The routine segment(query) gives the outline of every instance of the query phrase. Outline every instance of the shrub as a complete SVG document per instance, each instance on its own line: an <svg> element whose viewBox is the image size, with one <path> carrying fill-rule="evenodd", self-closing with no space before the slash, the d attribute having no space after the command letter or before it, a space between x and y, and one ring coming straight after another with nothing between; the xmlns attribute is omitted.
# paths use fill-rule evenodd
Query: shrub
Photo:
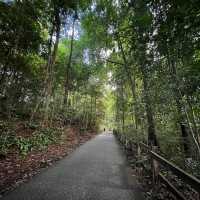
<svg viewBox="0 0 200 200"><path fill-rule="evenodd" d="M14 133L13 129L11 130L7 127L3 126L4 130L1 134L0 137L0 154L6 154L11 147L17 147L17 150L18 148L20 154L24 156L26 154L34 149L44 149L48 147L48 145L58 142L61 135L61 131L57 129L53 128L40 128L34 132L32 137L26 138L19 136L17 137ZM0 126L1 128L1 123Z"/></svg>

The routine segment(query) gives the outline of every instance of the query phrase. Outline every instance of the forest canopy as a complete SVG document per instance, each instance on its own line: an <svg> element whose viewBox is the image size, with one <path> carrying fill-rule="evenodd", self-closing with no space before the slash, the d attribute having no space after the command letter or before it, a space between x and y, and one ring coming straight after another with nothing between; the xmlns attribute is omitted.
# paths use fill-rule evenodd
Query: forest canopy
<svg viewBox="0 0 200 200"><path fill-rule="evenodd" d="M106 127L117 130L121 138L125 137L132 141L144 141L150 145L159 146L166 156L180 165L184 164L185 168L191 169L187 164L188 157L192 160L192 173L199 175L200 139L200 2L196 0L126 0L122 1L116 0L32 0L15 0L11 1L0 1L0 114L2 124L16 120L24 120L28 123L36 123L43 127L50 127L58 123L62 125L78 125L81 131Z"/></svg>

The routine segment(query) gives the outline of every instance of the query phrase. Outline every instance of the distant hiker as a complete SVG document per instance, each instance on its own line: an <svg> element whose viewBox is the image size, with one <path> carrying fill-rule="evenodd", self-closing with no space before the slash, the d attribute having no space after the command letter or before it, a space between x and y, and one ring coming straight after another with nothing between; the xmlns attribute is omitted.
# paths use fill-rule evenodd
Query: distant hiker
<svg viewBox="0 0 200 200"><path fill-rule="evenodd" d="M104 131L105 133L105 129L104 127Z"/></svg>

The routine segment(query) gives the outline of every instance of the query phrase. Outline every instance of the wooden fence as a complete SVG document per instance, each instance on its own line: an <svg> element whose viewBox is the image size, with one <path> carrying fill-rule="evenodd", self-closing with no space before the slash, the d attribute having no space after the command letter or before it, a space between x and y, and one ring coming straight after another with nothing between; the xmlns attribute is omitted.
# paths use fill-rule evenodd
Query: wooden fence
<svg viewBox="0 0 200 200"><path fill-rule="evenodd" d="M165 185L172 194L178 199L183 200L187 200L183 193L176 188L171 181L166 178L161 172L161 168L170 171L186 184L190 186L192 188L197 192L197 198L193 200L200 200L200 180L186 172L162 156L157 153L157 147L154 147L150 148L149 146L142 142L135 144L137 143L132 142L132 144L129 143L129 149L132 149L132 146L136 147L137 145L137 153L140 158L140 153L141 155L144 150L149 156L149 161L151 162L151 166L153 182L154 184L158 184L161 182ZM122 142L126 147L128 143L127 143L125 138L124 137ZM119 136L118 139L120 140Z"/></svg>
<svg viewBox="0 0 200 200"><path fill-rule="evenodd" d="M167 170L169 170L179 178L185 183L189 185L200 194L200 180L193 176L189 174L160 155L154 151L150 147L143 143L139 143L138 148L144 148L149 154L151 159L152 165L153 180L155 180L162 181L168 188L178 199L182 200L186 200L186 197L163 175L160 171L161 166L165 168Z"/></svg>

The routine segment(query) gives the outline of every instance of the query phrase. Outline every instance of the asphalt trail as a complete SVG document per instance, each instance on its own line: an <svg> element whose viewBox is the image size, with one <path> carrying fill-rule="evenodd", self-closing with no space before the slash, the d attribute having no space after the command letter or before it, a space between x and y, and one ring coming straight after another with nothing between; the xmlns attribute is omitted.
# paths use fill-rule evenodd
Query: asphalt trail
<svg viewBox="0 0 200 200"><path fill-rule="evenodd" d="M108 133L99 135L83 145L75 151L69 156L58 162L53 166L44 170L27 183L25 183L13 191L4 196L1 200L143 200L140 190L133 176L130 180L129 169L126 162L125 156L121 150L119 145L113 135Z"/></svg>

